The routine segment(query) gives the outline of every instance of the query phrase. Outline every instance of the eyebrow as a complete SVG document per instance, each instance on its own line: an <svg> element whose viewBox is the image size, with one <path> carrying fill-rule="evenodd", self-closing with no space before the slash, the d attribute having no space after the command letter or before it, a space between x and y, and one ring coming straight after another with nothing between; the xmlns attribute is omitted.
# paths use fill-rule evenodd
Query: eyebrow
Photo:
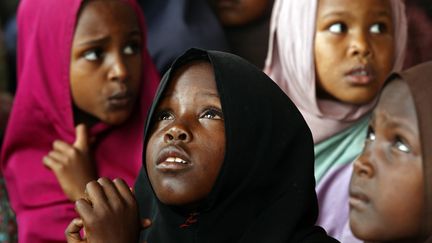
<svg viewBox="0 0 432 243"><path fill-rule="evenodd" d="M337 17L350 16L349 11L341 10L333 10L329 12L324 14L322 17L324 19L337 16ZM368 15L383 17L392 18L392 15L387 11L379 10L381 11L372 11L368 12Z"/></svg>
<svg viewBox="0 0 432 243"><path fill-rule="evenodd" d="M396 118L388 114L384 114L383 116L384 116L386 126L392 128L401 128L410 132L413 134L417 134L416 129L408 125L412 124L406 120L398 118ZM374 113L371 118L371 124L376 124L376 117Z"/></svg>
<svg viewBox="0 0 432 243"><path fill-rule="evenodd" d="M85 40L77 44L77 46L88 46L102 44L106 42L110 39L110 36L102 35L101 35L98 37L87 40ZM137 30L132 30L132 31L128 33L128 37L132 38L137 37L141 37L141 31Z"/></svg>

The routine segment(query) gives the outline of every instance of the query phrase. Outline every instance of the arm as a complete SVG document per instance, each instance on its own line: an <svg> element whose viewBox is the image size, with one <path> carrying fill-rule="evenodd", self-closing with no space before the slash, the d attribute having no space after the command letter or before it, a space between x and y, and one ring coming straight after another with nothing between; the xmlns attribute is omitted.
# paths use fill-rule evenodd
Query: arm
<svg viewBox="0 0 432 243"><path fill-rule="evenodd" d="M125 243L138 242L141 228L137 205L133 194L125 182L119 178L111 181L103 177L97 181L93 181L87 184L86 189L87 195L87 199L81 199L76 202L76 209L81 219L74 219L68 227L65 232L69 243L79 243L86 242L97 243L101 242L106 243ZM83 240L79 234L81 228L85 228L85 237ZM147 219L142 226L147 227L151 224Z"/></svg>
<svg viewBox="0 0 432 243"><path fill-rule="evenodd" d="M91 152L89 146L89 141L85 125L81 124L76 127L76 139L73 145L68 144L63 141L59 140L54 141L52 150L43 158L43 162L46 167L53 171L56 176L59 183L67 197L72 201L74 201L84 197L84 193L85 185L89 182L96 179L97 175L95 163L91 158Z"/></svg>

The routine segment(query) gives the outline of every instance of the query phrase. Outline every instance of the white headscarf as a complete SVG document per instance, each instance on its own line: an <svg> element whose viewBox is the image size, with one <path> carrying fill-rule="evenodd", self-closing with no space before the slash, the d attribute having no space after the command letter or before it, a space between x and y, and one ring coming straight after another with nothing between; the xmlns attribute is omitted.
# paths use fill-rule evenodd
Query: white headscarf
<svg viewBox="0 0 432 243"><path fill-rule="evenodd" d="M335 101L317 99L316 94L316 80L314 60L314 43L316 19L318 0L275 0L270 27L269 48L264 70L294 102L306 120L312 132L315 144L349 127L371 110L376 102L376 98L368 104L357 106ZM395 34L395 60L393 71L399 71L402 67L407 39L407 23L404 3L400 0L390 0L392 8L393 19Z"/></svg>

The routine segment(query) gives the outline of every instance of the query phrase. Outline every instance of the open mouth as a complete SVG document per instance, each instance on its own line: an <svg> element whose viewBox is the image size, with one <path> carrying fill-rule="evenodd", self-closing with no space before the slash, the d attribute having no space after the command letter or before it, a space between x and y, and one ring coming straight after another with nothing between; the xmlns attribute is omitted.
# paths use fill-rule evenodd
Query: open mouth
<svg viewBox="0 0 432 243"><path fill-rule="evenodd" d="M176 147L172 146L174 147L169 147L162 150L161 154L158 159L156 164L156 168L161 171L166 172L173 172L183 170L192 166L192 164L190 160L188 155L180 148Z"/></svg>
<svg viewBox="0 0 432 243"><path fill-rule="evenodd" d="M375 80L375 76L373 71L371 67L368 65L363 65L352 68L344 74L347 78L349 83L353 85L367 85L371 83Z"/></svg>

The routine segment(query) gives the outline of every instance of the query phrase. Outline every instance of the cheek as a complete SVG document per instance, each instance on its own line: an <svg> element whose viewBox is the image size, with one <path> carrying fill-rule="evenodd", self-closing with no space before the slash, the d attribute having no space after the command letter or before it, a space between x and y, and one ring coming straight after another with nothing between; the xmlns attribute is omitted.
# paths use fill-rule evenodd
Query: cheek
<svg viewBox="0 0 432 243"><path fill-rule="evenodd" d="M141 56L135 56L130 59L129 63L128 67L129 65L130 79L136 84L134 85L139 86L140 82L140 81L142 78L142 66L143 68Z"/></svg>
<svg viewBox="0 0 432 243"><path fill-rule="evenodd" d="M419 231L422 220L424 201L424 192L423 181L421 171L415 171L411 168L407 168L392 176L390 174L386 174L387 178L383 178L382 182L378 187L382 189L380 192L380 200L377 200L377 210L380 211L383 219L383 224L393 229L389 237L393 234L401 236L413 236Z"/></svg>

